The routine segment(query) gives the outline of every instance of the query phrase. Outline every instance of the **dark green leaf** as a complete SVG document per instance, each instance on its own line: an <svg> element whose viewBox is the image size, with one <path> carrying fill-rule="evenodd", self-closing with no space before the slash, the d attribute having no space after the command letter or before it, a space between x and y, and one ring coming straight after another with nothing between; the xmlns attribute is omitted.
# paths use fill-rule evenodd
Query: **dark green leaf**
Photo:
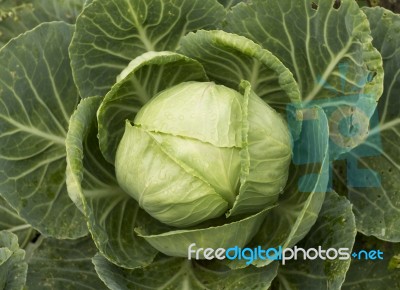
<svg viewBox="0 0 400 290"><path fill-rule="evenodd" d="M334 192L328 192L316 223L311 229L309 233L298 246L304 249L314 248L317 249L320 247L324 250L332 248L336 250L340 248L347 248L351 252L355 240L356 232L355 220L350 202L344 197L340 197ZM300 253L298 260L292 260L280 268L278 277L281 282L281 289L319 289L340 290L350 264L351 259L343 260L335 259L331 260L329 259L323 260L319 258L315 260L303 260ZM328 254L333 257L332 253Z"/></svg>
<svg viewBox="0 0 400 290"><path fill-rule="evenodd" d="M27 290L53 290L57 289L68 290L84 289L103 290L108 289L102 282L97 275L91 260L97 250L90 237L86 237L75 240L62 240L50 239L38 240L39 246L32 252L33 256L28 260Z"/></svg>
<svg viewBox="0 0 400 290"><path fill-rule="evenodd" d="M4 199L0 197L0 230L6 230L15 234L18 238L19 243L21 248L24 248L36 234L36 231L24 220L20 217L17 213Z"/></svg>
<svg viewBox="0 0 400 290"><path fill-rule="evenodd" d="M326 111L330 124L330 152L335 157L350 150L365 140L368 130L368 126L363 126L372 115L382 91L383 73L381 56L373 46L368 21L354 0L342 0L339 4L334 1L319 0L313 1L270 0L272 1L253 0L248 4L237 4L228 15L226 30L235 33L245 36L255 41L276 55L289 70L294 74L299 86L303 102L320 106ZM336 124L340 120L345 120L340 124Z"/></svg>
<svg viewBox="0 0 400 290"><path fill-rule="evenodd" d="M381 239L394 242L400 242L400 183L399 179L400 173L400 62L400 16L382 8L365 8L365 12L370 20L374 39L373 43L383 55L385 76L383 95L379 102L376 114L372 119L369 137L366 142L354 150L346 157L348 166L347 173L347 181L349 189L348 197L354 206L358 230L367 235L373 235Z"/></svg>
<svg viewBox="0 0 400 290"><path fill-rule="evenodd" d="M35 27L43 22L58 21L58 20L70 23L74 23L77 16L83 6L84 0L33 0L29 1L25 0L20 1L16 0L7 0L3 1L0 1L0 48L11 39Z"/></svg>
<svg viewBox="0 0 400 290"><path fill-rule="evenodd" d="M10 232L6 231L0 231L0 289L7 290L22 290L24 287L26 279L27 268L27 264L24 260L25 256L25 251L19 248L17 236Z"/></svg>
<svg viewBox="0 0 400 290"><path fill-rule="evenodd" d="M342 290L385 290L400 289L400 244L397 244L380 241L372 237L368 237L361 235L356 238L355 248L352 250L357 253L361 250L367 251L374 250L383 252L383 259L377 259L375 254L375 259L352 259L351 265L342 288ZM362 257L366 257L363 253Z"/></svg>
<svg viewBox="0 0 400 290"><path fill-rule="evenodd" d="M202 290L206 289L253 290L257 290L268 289L277 272L277 262L264 268L256 268L252 266L245 269L235 270L231 270L216 262L207 263L205 262L193 262L183 258L165 257L158 258L154 263L147 267L142 269L131 270L120 268L108 262L105 258L98 254L93 259L96 270L100 277L111 290L138 290L147 289L170 290L181 289Z"/></svg>
<svg viewBox="0 0 400 290"><path fill-rule="evenodd" d="M0 169L0 193L22 218L45 235L61 238L71 238L85 235L87 231L83 216L68 197L65 182L66 155L65 146L65 139L70 116L75 108L79 98L73 82L69 63L68 48L72 35L73 27L63 22L44 23L33 30L14 39L0 50L0 93L1 97L0 108Z"/></svg>
<svg viewBox="0 0 400 290"><path fill-rule="evenodd" d="M82 97L105 94L115 82L116 77L126 66L130 61L145 52L152 51L176 50L181 37L190 31L204 28L209 29L216 28L225 16L224 7L214 0L178 0L172 2L168 0L141 0L137 1L123 0L110 1L106 0L94 0L91 4L87 5L83 12L77 19L76 30L70 49L75 81Z"/></svg>

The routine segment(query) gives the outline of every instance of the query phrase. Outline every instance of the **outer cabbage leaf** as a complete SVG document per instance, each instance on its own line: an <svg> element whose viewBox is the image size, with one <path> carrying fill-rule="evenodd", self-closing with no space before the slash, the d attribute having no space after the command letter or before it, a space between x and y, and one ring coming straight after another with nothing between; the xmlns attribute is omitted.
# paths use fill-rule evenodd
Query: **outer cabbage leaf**
<svg viewBox="0 0 400 290"><path fill-rule="evenodd" d="M15 0L3 0L0 4L0 47L16 36L35 27L43 22L59 21L64 21L68 23L74 23L77 16L83 6L84 0L37 0L29 1L25 0L21 1Z"/></svg>
<svg viewBox="0 0 400 290"><path fill-rule="evenodd" d="M85 7L82 14L77 18L76 31L70 49L71 60L75 81L82 97L105 94L115 82L115 78L126 66L130 61L145 52L152 51L176 50L181 37L190 31L216 28L225 17L224 7L214 0L178 0L172 2L168 0L141 0L137 1L123 0L110 1L106 0L95 0Z"/></svg>
<svg viewBox="0 0 400 290"><path fill-rule="evenodd" d="M351 251L355 241L356 232L355 220L351 204L345 197L341 197L334 192L327 192L325 200L316 222L308 234L297 246L306 249L320 247L325 250L332 248L336 249L343 248L347 248ZM350 265L351 260L341 260L337 259L331 260L323 260L319 258L315 260L302 260L301 255L297 260L290 260L283 266L279 270L278 278L283 289L319 289L340 290Z"/></svg>
<svg viewBox="0 0 400 290"><path fill-rule="evenodd" d="M359 250L379 250L383 252L383 260L378 259L372 260L356 259L352 259L351 264L342 288L344 290L375 290L398 289L400 288L400 245L397 243L390 243L381 241L375 238L359 235L356 240L353 252L357 254Z"/></svg>
<svg viewBox="0 0 400 290"><path fill-rule="evenodd" d="M247 4L243 3L235 6L228 15L225 30L245 36L255 41L276 55L293 74L298 82L303 102L323 107L330 121L333 115L342 120L340 127L333 123L330 127L331 136L330 151L333 157L348 151L362 142L368 134L368 127L363 125L372 115L383 88L382 84L383 78L382 60L378 51L373 47L368 20L355 1L351 0L342 0L338 4L334 1L305 1L275 0L269 1L255 0Z"/></svg>
<svg viewBox="0 0 400 290"><path fill-rule="evenodd" d="M347 170L341 173L336 169L336 178L340 180L348 192L348 198L353 204L358 230L366 235L373 235L383 240L395 242L400 242L400 193L399 189L400 161L400 110L400 16L382 8L364 8L373 28L372 33L374 37L373 43L383 55L385 75L383 95L379 102L377 110L370 123L371 130L368 138L365 143L356 148L344 157L347 163Z"/></svg>
<svg viewBox="0 0 400 290"><path fill-rule="evenodd" d="M43 234L60 238L75 238L86 234L87 230L83 216L68 197L65 182L66 153L65 148L65 139L70 117L77 104L79 97L72 79L68 53L68 47L72 37L73 26L62 22L53 22L43 24L11 41L0 50L0 93L1 97L0 108L0 183L0 193L22 218Z"/></svg>
<svg viewBox="0 0 400 290"><path fill-rule="evenodd" d="M118 265L128 268L140 267L150 263L158 252L144 240L136 235L133 229L139 224L145 224L154 220L140 208L137 202L121 189L115 179L114 167L103 159L98 145L97 132L96 112L101 101L101 97L91 97L82 100L77 109L71 118L66 142L67 152L67 183L69 194L79 208L84 212L90 232L97 247L109 260Z"/></svg>
<svg viewBox="0 0 400 290"><path fill-rule="evenodd" d="M264 49L249 39L222 31L205 31L201 30L194 33L190 33L181 40L180 52L200 62L204 68L210 80L236 90L238 90L240 82L244 80L248 81L256 94L273 108L280 111L284 111L287 104L294 103L299 103L301 99L299 88L290 71L282 63L278 58L269 51Z"/></svg>
<svg viewBox="0 0 400 290"><path fill-rule="evenodd" d="M24 289L31 290L78 289L106 290L107 288L98 277L93 266L91 259L97 250L90 237L86 237L74 240L58 240L50 238L46 239L39 238L36 242L28 260L28 267L27 284Z"/></svg>
<svg viewBox="0 0 400 290"><path fill-rule="evenodd" d="M19 248L17 236L10 232L6 231L0 231L0 289L7 290L20 290L24 289L25 281L26 281L27 265L24 260L25 256L25 251Z"/></svg>
<svg viewBox="0 0 400 290"><path fill-rule="evenodd" d="M19 243L21 248L24 248L36 234L36 231L24 220L20 217L17 213L4 199L0 197L0 230L6 230L15 234L18 238Z"/></svg>
<svg viewBox="0 0 400 290"><path fill-rule="evenodd" d="M252 266L245 269L231 270L217 262L199 262L189 261L186 259L170 257L160 257L151 265L143 269L139 269L131 270L120 268L108 262L105 258L98 254L93 258L93 262L100 277L109 288L113 290L126 290L157 289L161 290L174 289L191 289L195 290L212 289L238 289L245 290L268 289L277 273L278 262L263 268L256 268Z"/></svg>

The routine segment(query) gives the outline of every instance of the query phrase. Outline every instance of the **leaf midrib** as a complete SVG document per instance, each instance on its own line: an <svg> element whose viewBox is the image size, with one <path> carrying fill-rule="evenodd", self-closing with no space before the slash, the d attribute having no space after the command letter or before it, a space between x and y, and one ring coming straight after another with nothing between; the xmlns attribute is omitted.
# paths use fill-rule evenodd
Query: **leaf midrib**
<svg viewBox="0 0 400 290"><path fill-rule="evenodd" d="M50 141L54 143L55 144L62 145L64 148L65 144L65 138L56 135L50 134L47 132L42 131L34 127L28 126L25 125L3 115L0 115L0 119L3 119L10 124L14 126L20 130L27 133L31 135L34 135Z"/></svg>

